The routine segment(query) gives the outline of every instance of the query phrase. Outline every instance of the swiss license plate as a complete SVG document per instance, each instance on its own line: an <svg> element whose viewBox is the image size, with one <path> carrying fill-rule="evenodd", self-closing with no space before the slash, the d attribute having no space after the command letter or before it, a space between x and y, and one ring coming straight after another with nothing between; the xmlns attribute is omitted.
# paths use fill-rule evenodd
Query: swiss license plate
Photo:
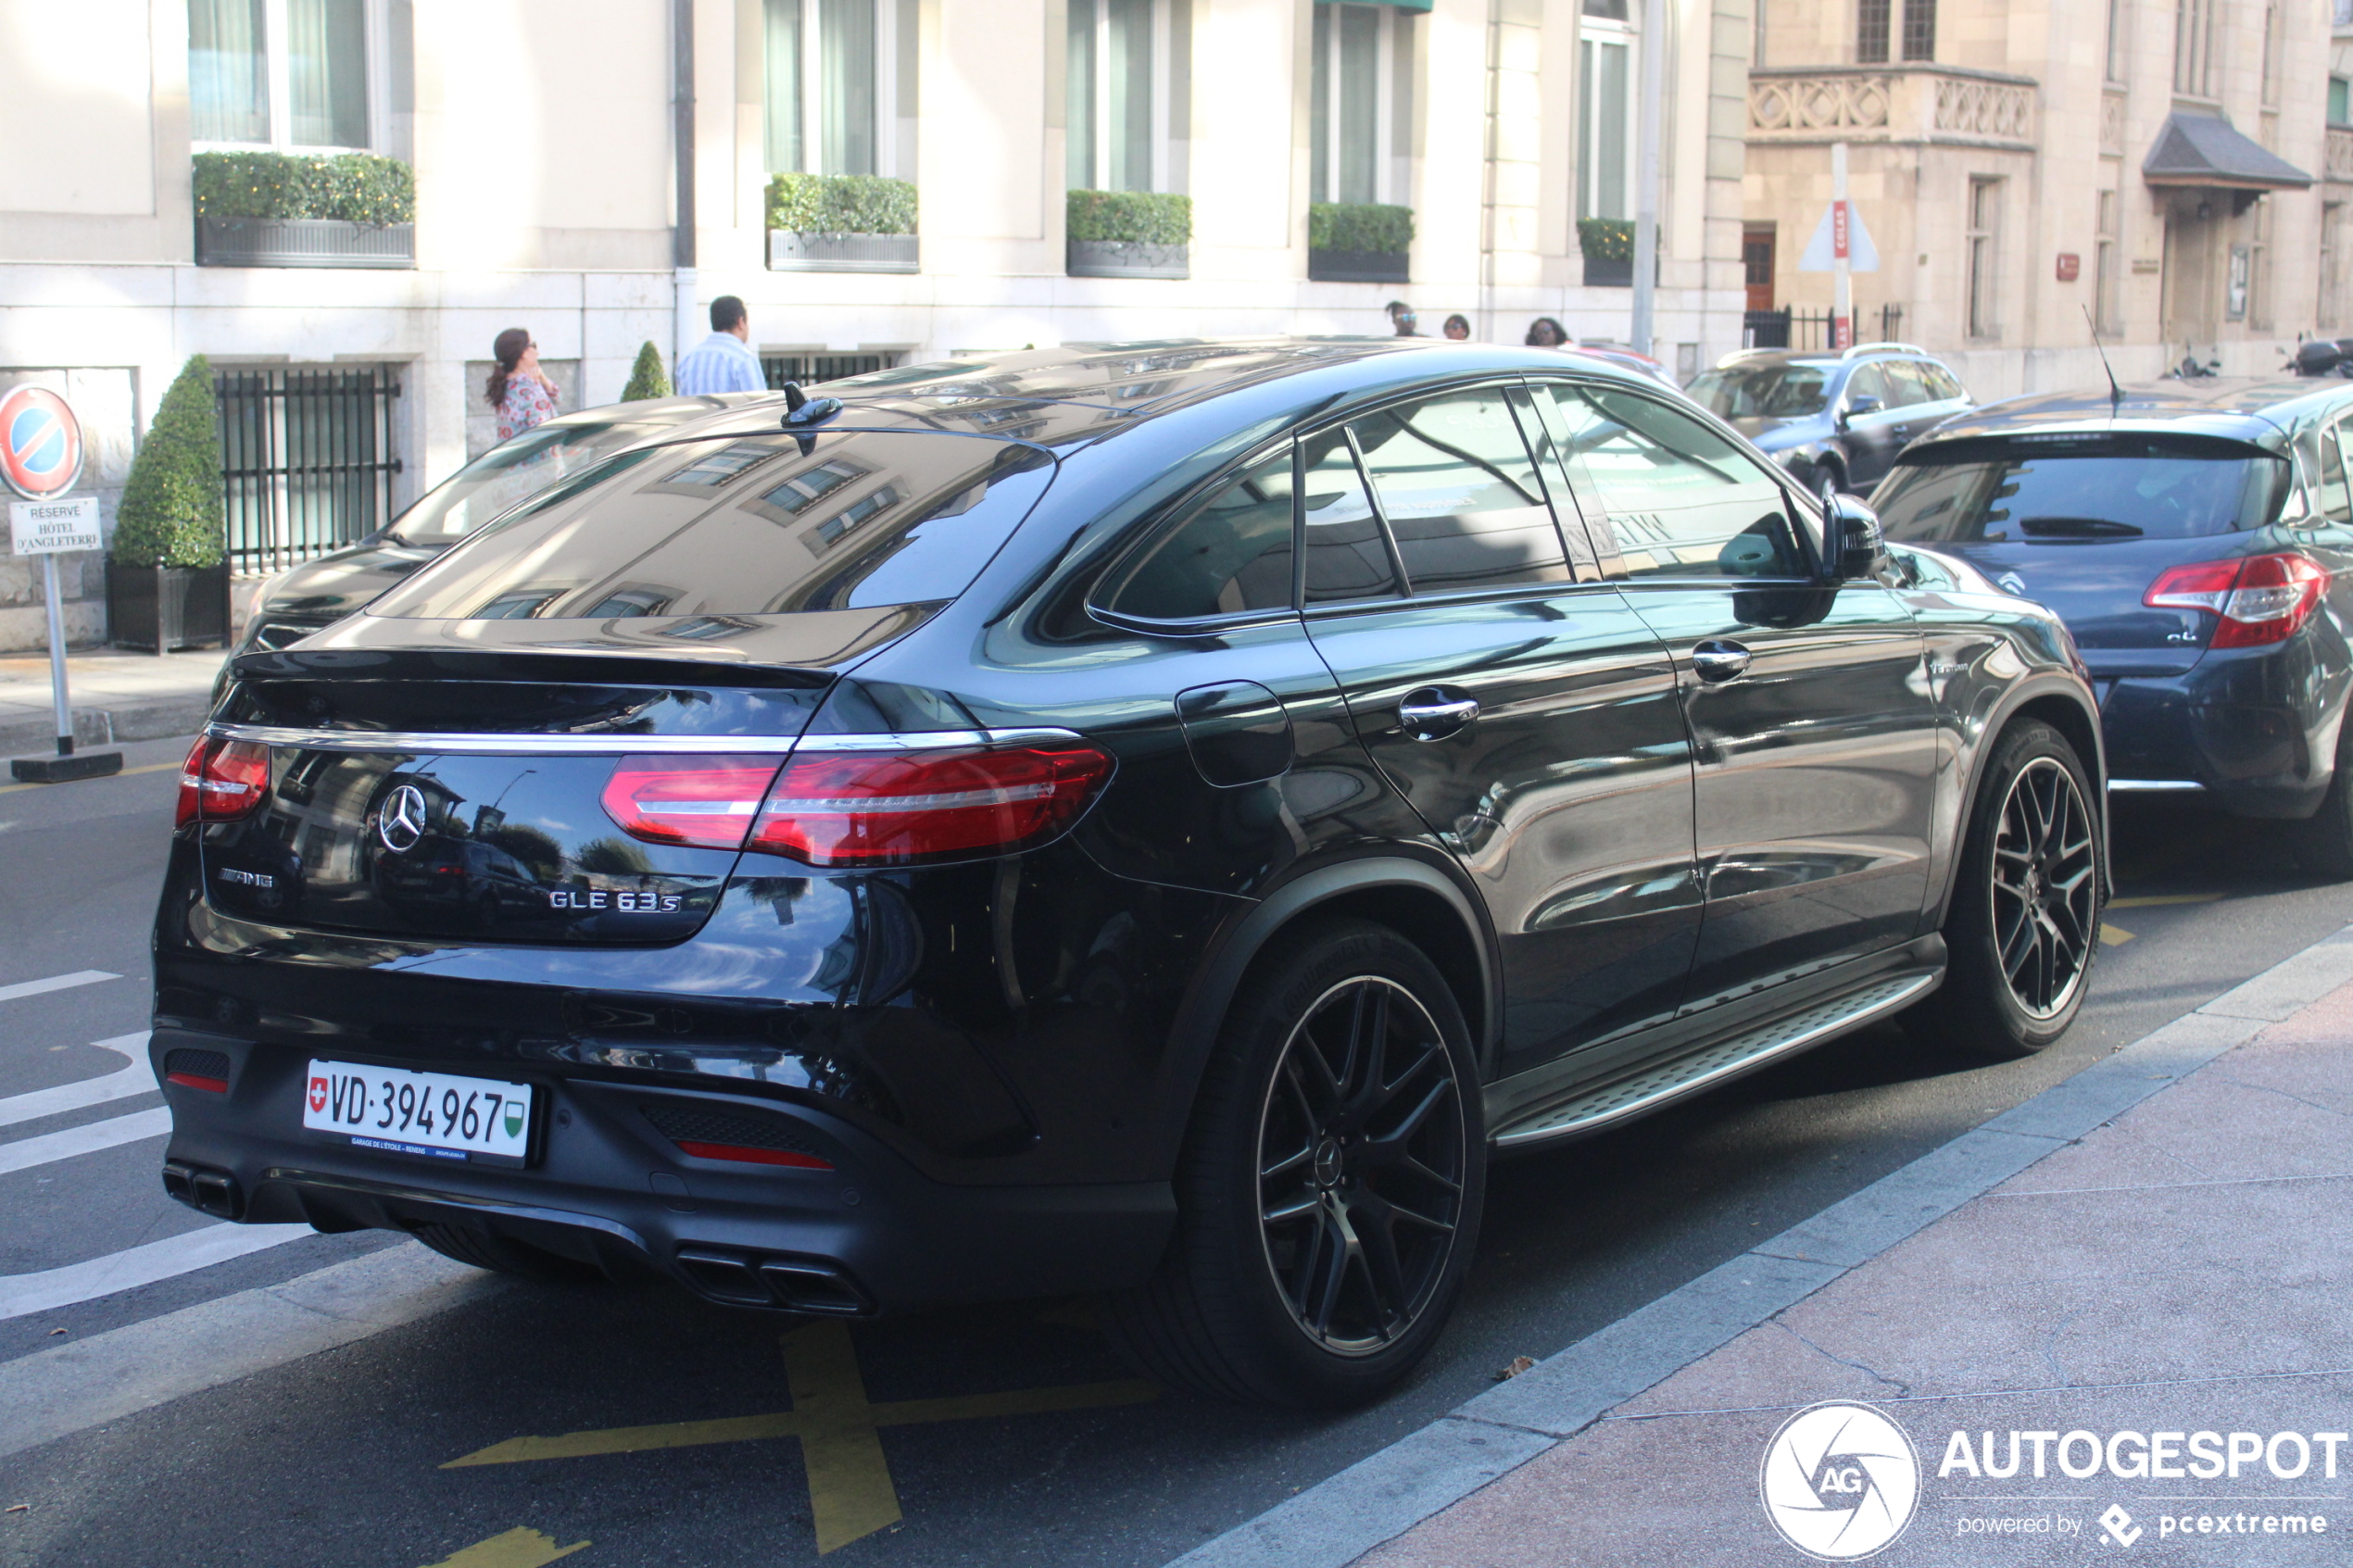
<svg viewBox="0 0 2353 1568"><path fill-rule="evenodd" d="M302 1122L307 1131L343 1135L355 1147L447 1160L520 1162L527 1156L535 1091L531 1085L314 1060L308 1063Z"/></svg>

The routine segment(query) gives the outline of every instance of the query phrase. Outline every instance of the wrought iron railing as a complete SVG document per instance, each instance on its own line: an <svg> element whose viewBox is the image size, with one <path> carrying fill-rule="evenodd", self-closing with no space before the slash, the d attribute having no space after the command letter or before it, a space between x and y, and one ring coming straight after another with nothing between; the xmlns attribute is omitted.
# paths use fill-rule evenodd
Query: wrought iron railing
<svg viewBox="0 0 2353 1568"><path fill-rule="evenodd" d="M229 560L237 574L275 571L356 541L384 525L392 517L394 479L402 470L394 409L401 390L396 366L375 365L309 370L283 368L223 370L215 376L225 486Z"/></svg>

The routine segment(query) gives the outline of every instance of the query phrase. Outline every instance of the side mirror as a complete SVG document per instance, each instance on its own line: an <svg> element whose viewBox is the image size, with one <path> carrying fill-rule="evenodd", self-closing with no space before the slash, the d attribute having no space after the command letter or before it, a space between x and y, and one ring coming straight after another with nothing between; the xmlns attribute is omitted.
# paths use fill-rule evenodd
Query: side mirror
<svg viewBox="0 0 2353 1568"><path fill-rule="evenodd" d="M1850 398L1841 415L1839 422L1843 428L1852 419L1876 413L1881 410L1884 406L1881 398L1874 395L1864 394L1856 395Z"/></svg>
<svg viewBox="0 0 2353 1568"><path fill-rule="evenodd" d="M1842 493L1831 496L1826 510L1826 565L1828 577L1834 582L1856 581L1873 576L1885 558L1882 526L1873 509L1860 499Z"/></svg>

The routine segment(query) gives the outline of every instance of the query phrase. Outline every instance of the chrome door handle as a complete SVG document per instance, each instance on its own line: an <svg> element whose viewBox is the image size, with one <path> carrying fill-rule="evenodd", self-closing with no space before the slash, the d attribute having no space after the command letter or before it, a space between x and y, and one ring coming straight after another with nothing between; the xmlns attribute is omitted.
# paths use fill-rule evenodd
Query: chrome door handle
<svg viewBox="0 0 2353 1568"><path fill-rule="evenodd" d="M1692 655L1693 669L1700 680L1710 683L1723 683L1737 678L1750 667L1753 656L1750 650L1737 643L1727 640L1709 640L1696 645Z"/></svg>
<svg viewBox="0 0 2353 1568"><path fill-rule="evenodd" d="M1422 688L1406 695L1397 710L1401 728L1409 738L1418 741L1436 741L1457 733L1478 716L1480 705L1472 697L1453 697L1440 688Z"/></svg>

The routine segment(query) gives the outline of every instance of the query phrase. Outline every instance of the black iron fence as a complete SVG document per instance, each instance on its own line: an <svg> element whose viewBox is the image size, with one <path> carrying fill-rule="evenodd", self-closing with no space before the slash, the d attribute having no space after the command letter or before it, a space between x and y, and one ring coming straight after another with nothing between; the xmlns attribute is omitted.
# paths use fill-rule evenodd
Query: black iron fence
<svg viewBox="0 0 2353 1568"><path fill-rule="evenodd" d="M1833 345L1831 311L1806 312L1785 307L1777 310L1745 311L1743 319L1743 347L1780 348L1802 351L1826 351ZM1896 304L1882 305L1875 314L1859 308L1854 314L1858 342L1899 340L1906 307ZM1876 318L1877 332L1870 329Z"/></svg>
<svg viewBox="0 0 2353 1568"><path fill-rule="evenodd" d="M886 354L797 354L762 356L761 361L770 391L780 390L787 381L805 385L889 369L896 356Z"/></svg>
<svg viewBox="0 0 2353 1568"><path fill-rule="evenodd" d="M350 543L382 527L393 515L393 478L402 470L395 421L395 400L401 395L396 366L378 365L313 370L279 369L225 370L215 376L226 494L228 555L233 572L276 571Z"/></svg>

